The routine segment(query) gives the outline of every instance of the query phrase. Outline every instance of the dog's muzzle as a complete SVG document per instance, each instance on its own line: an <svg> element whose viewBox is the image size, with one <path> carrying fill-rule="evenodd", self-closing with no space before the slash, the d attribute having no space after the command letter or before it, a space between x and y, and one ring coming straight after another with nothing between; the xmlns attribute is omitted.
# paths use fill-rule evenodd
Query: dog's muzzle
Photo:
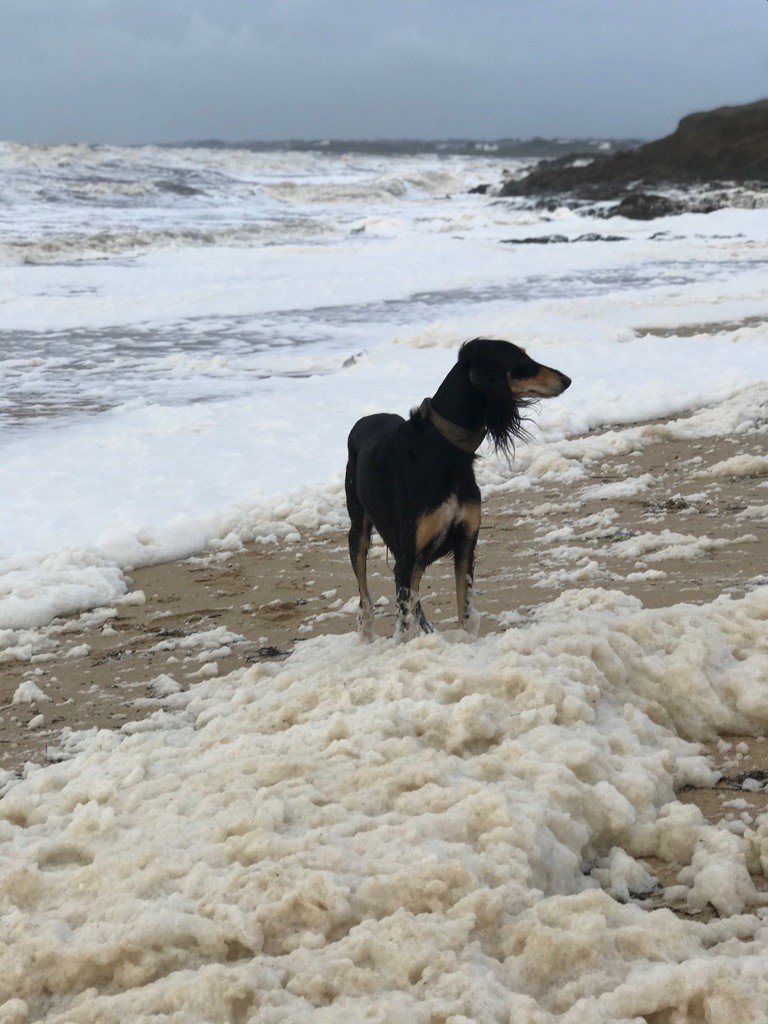
<svg viewBox="0 0 768 1024"><path fill-rule="evenodd" d="M516 396L521 397L542 398L555 397L565 391L571 385L571 379L559 371L546 367L542 367L534 377L517 380L510 378L509 383L510 388Z"/></svg>

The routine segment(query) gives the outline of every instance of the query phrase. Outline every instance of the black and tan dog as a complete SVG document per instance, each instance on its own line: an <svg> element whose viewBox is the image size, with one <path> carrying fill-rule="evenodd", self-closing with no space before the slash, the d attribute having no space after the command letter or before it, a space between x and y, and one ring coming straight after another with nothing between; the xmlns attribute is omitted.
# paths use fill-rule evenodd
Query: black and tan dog
<svg viewBox="0 0 768 1024"><path fill-rule="evenodd" d="M568 376L537 363L518 347L505 341L477 338L461 346L457 362L431 399L426 399L405 421L400 415L381 413L359 419L349 434L345 488L350 519L349 550L360 593L359 627L365 638L373 638L373 608L367 584L366 567L372 528L376 528L394 557L397 610L396 640L406 639L415 624L425 632L433 631L422 610L418 595L421 578L426 567L445 554L453 553L459 626L472 629L476 627L473 599L474 555L481 515L481 500L473 469L475 452L488 434L496 449L509 453L515 440L525 436L520 411L538 399L560 395L571 383Z"/></svg>

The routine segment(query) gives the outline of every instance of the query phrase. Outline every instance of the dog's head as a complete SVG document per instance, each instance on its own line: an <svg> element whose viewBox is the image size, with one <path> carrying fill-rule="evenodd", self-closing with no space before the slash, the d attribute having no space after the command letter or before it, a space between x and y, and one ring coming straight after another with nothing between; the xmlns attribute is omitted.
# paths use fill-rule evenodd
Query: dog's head
<svg viewBox="0 0 768 1024"><path fill-rule="evenodd" d="M516 399L533 400L557 396L569 387L571 380L565 374L536 362L521 348L509 342L493 339L477 338L462 345L459 354L459 363L467 368L470 380L474 387L485 394L509 391Z"/></svg>
<svg viewBox="0 0 768 1024"><path fill-rule="evenodd" d="M502 340L477 338L462 345L458 357L458 363L465 371L473 388L485 399L485 410L488 432L497 450L509 451L515 439L525 437L521 410L542 398L555 397L567 389L572 381L565 374L536 362L520 347Z"/></svg>

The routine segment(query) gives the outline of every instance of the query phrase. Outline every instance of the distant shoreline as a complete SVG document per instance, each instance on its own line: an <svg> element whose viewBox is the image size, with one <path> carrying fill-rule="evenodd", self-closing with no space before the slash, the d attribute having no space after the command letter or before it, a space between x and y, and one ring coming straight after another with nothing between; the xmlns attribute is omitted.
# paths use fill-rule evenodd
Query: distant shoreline
<svg viewBox="0 0 768 1024"><path fill-rule="evenodd" d="M348 153L401 156L406 155L467 155L530 158L554 157L569 154L609 154L633 148L642 143L639 139L567 138L550 139L534 137L529 139L510 138L490 139L355 139L351 140L337 139L247 140L233 142L214 139L153 143L161 148L186 148L231 149L258 152L318 152L336 154Z"/></svg>

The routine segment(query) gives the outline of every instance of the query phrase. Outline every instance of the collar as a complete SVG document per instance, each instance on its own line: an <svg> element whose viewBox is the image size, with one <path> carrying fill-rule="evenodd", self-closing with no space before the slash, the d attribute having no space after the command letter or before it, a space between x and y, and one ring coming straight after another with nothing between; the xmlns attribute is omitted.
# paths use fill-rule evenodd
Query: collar
<svg viewBox="0 0 768 1024"><path fill-rule="evenodd" d="M430 398L425 398L419 407L419 411L422 417L429 420L447 441L465 453L474 454L480 446L485 438L486 432L485 428L475 431L460 426L451 422L436 412L432 406Z"/></svg>

